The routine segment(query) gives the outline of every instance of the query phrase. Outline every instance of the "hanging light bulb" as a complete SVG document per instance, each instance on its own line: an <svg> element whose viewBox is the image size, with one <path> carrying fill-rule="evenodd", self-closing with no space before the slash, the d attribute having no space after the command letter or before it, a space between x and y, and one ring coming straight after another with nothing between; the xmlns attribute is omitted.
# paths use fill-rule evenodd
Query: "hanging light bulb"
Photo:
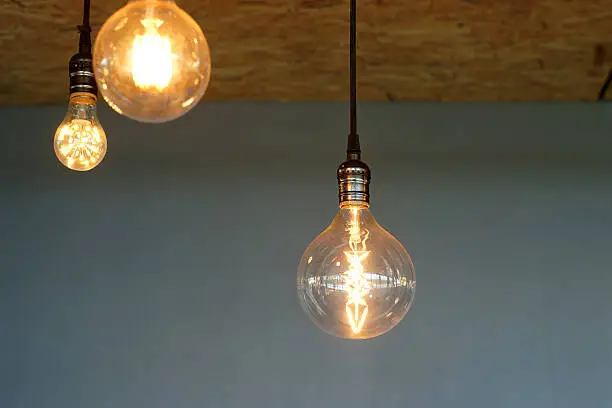
<svg viewBox="0 0 612 408"><path fill-rule="evenodd" d="M97 118L96 106L97 96L97 88L94 76L91 51L91 31L89 19L90 0L84 0L84 8L83 23L79 28L80 33L79 52L72 57L69 63L70 81L70 98L67 115L56 131L54 139L54 150L59 161L68 168L79 171L87 171L97 166L105 156L107 148L107 142L105 133Z"/></svg>
<svg viewBox="0 0 612 408"><path fill-rule="evenodd" d="M73 170L86 171L96 167L105 156L107 148L107 142L105 133L98 120L96 112L96 97L89 93L73 93L70 97L68 112L64 120L57 129L54 140L54 149L58 159L67 167Z"/></svg>
<svg viewBox="0 0 612 408"><path fill-rule="evenodd" d="M106 21L97 37L94 49L94 63L96 76L103 98L117 112L138 121L156 123L169 121L178 118L194 107L204 95L210 79L210 54L207 42L199 25L172 0L130 0L127 5L119 10Z"/></svg>
<svg viewBox="0 0 612 408"><path fill-rule="evenodd" d="M369 210L370 204L369 186L370 180L370 170L362 160L359 139L356 130L356 0L351 0L351 130L348 141L347 160L340 165L338 172L340 210L330 226L311 243L303 254L298 267L297 282L298 295L303 309L315 324L325 332L341 338L362 339L372 338L385 333L395 327L408 311L412 303L416 285L414 267L410 257L400 242L378 224Z"/></svg>
<svg viewBox="0 0 612 408"><path fill-rule="evenodd" d="M410 257L400 242L377 223L363 198L354 201L348 197L355 192L347 192L339 211L331 225L310 244L303 255L298 268L297 288L302 307L314 323L324 331L337 337L363 339L375 337L387 332L399 323L409 309L415 292L415 273ZM362 162L355 161L354 168L341 170L341 177L347 176L347 171L361 171L365 168ZM344 186L350 182L343 178Z"/></svg>

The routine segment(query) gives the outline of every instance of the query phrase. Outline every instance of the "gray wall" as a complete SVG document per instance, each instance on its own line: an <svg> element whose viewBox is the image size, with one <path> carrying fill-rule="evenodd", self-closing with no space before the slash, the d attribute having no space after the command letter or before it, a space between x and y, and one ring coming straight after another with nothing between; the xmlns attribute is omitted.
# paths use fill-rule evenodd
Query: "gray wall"
<svg viewBox="0 0 612 408"><path fill-rule="evenodd" d="M243 104L205 104L177 122L156 126L136 124L102 108L101 117L109 138L110 153L98 170L83 174L63 170L52 153L52 134L64 115L64 107L1 110L2 140L0 155L0 406L8 408L129 408L255 407L267 408L358 407L408 408L479 407L612 407L612 107L601 104L366 104L361 107L360 122L366 160L373 169L373 211L379 222L404 242L417 267L417 296L412 310L393 332L370 341L344 341L322 334L301 311L295 292L296 264L307 244L334 216L336 209L335 169L343 154L347 120L345 104Z"/></svg>

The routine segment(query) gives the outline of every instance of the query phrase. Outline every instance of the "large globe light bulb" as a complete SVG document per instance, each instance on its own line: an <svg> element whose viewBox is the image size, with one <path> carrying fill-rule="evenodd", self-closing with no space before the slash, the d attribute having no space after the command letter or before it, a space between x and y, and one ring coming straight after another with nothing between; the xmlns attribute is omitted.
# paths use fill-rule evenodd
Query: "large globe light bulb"
<svg viewBox="0 0 612 408"><path fill-rule="evenodd" d="M56 131L54 139L54 151L59 161L67 168L78 171L87 171L97 166L104 159L107 149L107 141L105 133L97 118L96 107L96 96L88 93L73 93L70 97L67 115Z"/></svg>
<svg viewBox="0 0 612 408"><path fill-rule="evenodd" d="M94 63L96 78L101 93L106 102L117 112L137 121L155 123L165 122L178 118L193 108L205 94L210 78L211 64L208 44L199 25L172 0L132 0L107 20L99 32L94 47Z"/></svg>
<svg viewBox="0 0 612 408"><path fill-rule="evenodd" d="M357 194L349 191L346 200L341 197L340 210L330 226L325 230L308 246L301 259L298 267L297 284L298 296L305 312L320 329L337 337L355 339L367 339L386 333L398 324L410 308L415 292L415 273L411 258L399 241L377 223L369 210L366 193L360 201L351 201L350 196ZM362 162L354 162L363 168L343 168L339 170L342 196L343 185L352 188L360 182L345 171L368 169Z"/></svg>

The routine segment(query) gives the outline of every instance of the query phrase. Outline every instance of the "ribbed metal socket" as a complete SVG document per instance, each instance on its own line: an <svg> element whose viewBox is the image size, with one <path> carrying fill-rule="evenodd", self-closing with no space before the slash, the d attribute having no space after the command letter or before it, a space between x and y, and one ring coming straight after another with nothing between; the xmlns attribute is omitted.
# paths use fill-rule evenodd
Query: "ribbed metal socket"
<svg viewBox="0 0 612 408"><path fill-rule="evenodd" d="M340 206L346 203L349 203L358 205L369 206L370 197L369 194L369 186L371 174L368 166L363 161L356 159L344 161L338 169L337 174L339 189L339 198Z"/></svg>
<svg viewBox="0 0 612 408"><path fill-rule="evenodd" d="M70 59L69 66L70 83L69 90L71 94L82 92L89 93L97 96L98 90L94 74L92 55L85 53L77 53Z"/></svg>

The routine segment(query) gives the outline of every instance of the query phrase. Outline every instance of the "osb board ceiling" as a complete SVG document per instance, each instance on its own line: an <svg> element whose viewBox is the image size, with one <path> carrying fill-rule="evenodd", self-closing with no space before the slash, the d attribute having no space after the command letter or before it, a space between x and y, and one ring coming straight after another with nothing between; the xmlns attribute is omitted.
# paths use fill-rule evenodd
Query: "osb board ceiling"
<svg viewBox="0 0 612 408"><path fill-rule="evenodd" d="M495 101L558 100L593 100L612 64L612 0L360 0L359 8L359 98L364 100ZM348 0L178 0L178 4L194 17L204 29L212 51L213 77L204 100L345 100L347 96L348 28ZM81 18L82 0L3 0L0 4L0 104L9 105L65 102L67 86L67 61L75 51L77 40L75 29ZM111 13L125 4L124 0L92 0L94 33Z"/></svg>

